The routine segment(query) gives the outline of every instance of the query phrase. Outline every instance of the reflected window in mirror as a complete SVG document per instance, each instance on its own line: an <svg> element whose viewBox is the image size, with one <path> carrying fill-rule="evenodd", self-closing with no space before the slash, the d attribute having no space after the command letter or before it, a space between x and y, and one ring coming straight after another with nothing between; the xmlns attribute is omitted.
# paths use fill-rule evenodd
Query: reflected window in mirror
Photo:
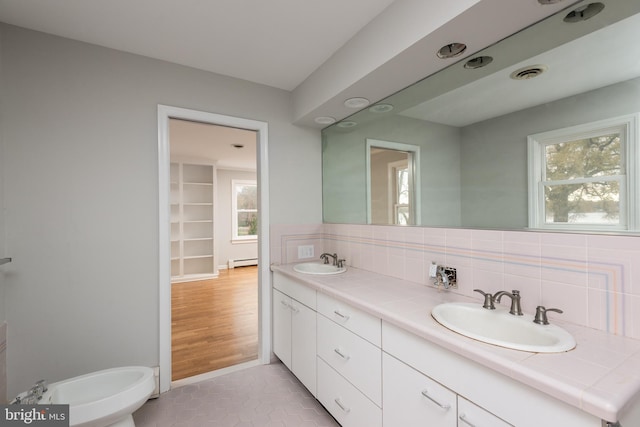
<svg viewBox="0 0 640 427"><path fill-rule="evenodd" d="M368 224L419 225L419 203L420 175L419 171L420 155L420 147L414 145L381 140L366 139L366 158L367 208Z"/></svg>
<svg viewBox="0 0 640 427"><path fill-rule="evenodd" d="M399 225L410 225L412 220L410 213L410 198L409 175L409 171L408 160L403 160L390 165L390 175L393 177L391 181L395 191L393 194L394 201L393 205L394 217L394 224Z"/></svg>
<svg viewBox="0 0 640 427"><path fill-rule="evenodd" d="M529 226L533 228L573 230L637 230L638 203L636 178L638 171L638 115L630 115L529 136Z"/></svg>

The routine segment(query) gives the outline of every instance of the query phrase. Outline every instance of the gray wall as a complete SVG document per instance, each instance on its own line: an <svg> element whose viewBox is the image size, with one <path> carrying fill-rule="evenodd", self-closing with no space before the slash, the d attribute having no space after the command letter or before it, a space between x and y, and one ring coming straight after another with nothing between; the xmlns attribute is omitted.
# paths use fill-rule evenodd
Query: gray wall
<svg viewBox="0 0 640 427"><path fill-rule="evenodd" d="M4 149L3 125L4 121L4 115L0 113L0 258L8 256L6 253L5 215L4 200L4 160L5 156ZM6 320L6 287L4 278L5 274L6 266L3 268L0 267L0 324ZM1 31L0 34L0 82L2 81L3 71L2 51L3 39ZM5 102L4 90L4 85L0 84L0 110ZM3 386L3 378L0 378L0 390Z"/></svg>
<svg viewBox="0 0 640 427"><path fill-rule="evenodd" d="M638 112L640 111L640 78L628 81L499 117L462 128L461 170L462 174L462 222L465 227L484 227L521 228L527 226L527 135L558 129Z"/></svg>
<svg viewBox="0 0 640 427"><path fill-rule="evenodd" d="M272 223L317 223L321 221L321 186L320 169L320 132L291 126L290 93L280 90L185 67L39 33L2 24L0 30L2 41L2 124L7 248L15 259L12 268L15 273L5 279L9 331L8 366L9 395L22 391L40 377L54 381L103 368L126 364L158 365L158 226L157 103L264 121L269 123L270 216Z"/></svg>
<svg viewBox="0 0 640 427"><path fill-rule="evenodd" d="M365 150L367 138L421 146L421 224L434 226L443 225L454 226L460 224L460 130L453 127L400 116L393 116L388 119L382 119L345 130L334 128L325 132L323 148L324 165L331 164L331 168L323 167L323 178L325 185L323 190L325 221L333 223L366 223L366 177Z"/></svg>
<svg viewBox="0 0 640 427"><path fill-rule="evenodd" d="M3 326L6 319L6 285L4 277L7 266L0 267L0 403L4 403L8 400L6 386L7 386L6 369L6 330ZM7 257L6 250L5 223L4 194L4 172L3 159L5 158L4 151L3 124L3 117L0 113L0 258ZM3 70L2 65L2 35L0 32L0 82L2 81ZM3 85L0 84L0 109L4 101Z"/></svg>

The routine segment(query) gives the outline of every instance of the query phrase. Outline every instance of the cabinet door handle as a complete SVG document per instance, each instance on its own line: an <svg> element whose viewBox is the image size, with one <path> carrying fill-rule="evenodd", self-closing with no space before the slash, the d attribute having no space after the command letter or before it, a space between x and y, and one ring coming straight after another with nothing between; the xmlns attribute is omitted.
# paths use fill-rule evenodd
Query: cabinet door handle
<svg viewBox="0 0 640 427"><path fill-rule="evenodd" d="M281 300L281 304L286 307L290 309L291 307L285 300Z"/></svg>
<svg viewBox="0 0 640 427"><path fill-rule="evenodd" d="M341 403L340 398L337 398L333 400L335 401L335 402L339 407L341 409L346 413L349 413L351 409L345 406Z"/></svg>
<svg viewBox="0 0 640 427"><path fill-rule="evenodd" d="M470 427L475 427L475 425L470 422L466 419L466 415L463 413L459 415L460 422L461 421L465 424Z"/></svg>
<svg viewBox="0 0 640 427"><path fill-rule="evenodd" d="M350 358L350 356L346 355L342 352L340 348L336 348L335 350L334 348L334 352L344 359L345 360L349 360Z"/></svg>
<svg viewBox="0 0 640 427"><path fill-rule="evenodd" d="M350 316L342 314L339 310L334 310L334 314L339 317L343 320L346 321L350 318Z"/></svg>
<svg viewBox="0 0 640 427"><path fill-rule="evenodd" d="M451 405L447 404L443 404L439 402L432 397L428 394L428 389L427 391L426 389L421 392L422 395L441 408L445 410L449 410L451 407Z"/></svg>

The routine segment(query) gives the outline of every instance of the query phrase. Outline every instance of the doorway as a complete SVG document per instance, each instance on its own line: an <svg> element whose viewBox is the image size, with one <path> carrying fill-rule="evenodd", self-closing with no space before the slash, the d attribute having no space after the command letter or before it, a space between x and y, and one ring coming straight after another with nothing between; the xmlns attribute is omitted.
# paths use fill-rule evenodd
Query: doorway
<svg viewBox="0 0 640 427"><path fill-rule="evenodd" d="M171 230L172 350L172 382L256 360L258 343L257 270L258 237L257 230L257 190L256 131L172 118L169 121L170 144Z"/></svg>
<svg viewBox="0 0 640 427"><path fill-rule="evenodd" d="M217 239L194 234L203 233L208 226L221 221L224 208L215 207L215 194L222 189L217 184L219 161L199 158L192 152L183 152L177 157L170 141L172 123L214 126L228 131L249 132L254 136L257 169L255 179L257 190L257 220L254 239L259 236L255 245L254 266L253 270L258 277L254 295L258 305L257 322L258 342L256 363L268 363L270 351L270 286L268 264L268 206L267 123L198 111L159 105L158 110L159 136L159 199L160 311L159 359L160 365L160 392L166 392L171 387L172 371L172 274L176 283L180 282L186 285L204 281L218 280L221 272L230 273L227 268L238 260L246 264L249 258L232 254L220 246ZM250 217L246 212L240 212L238 224L240 241L248 228L243 220ZM202 188L210 188L212 192L211 201L196 200L209 191ZM172 214L185 215L185 207L188 212L184 223L175 220ZM212 209L212 217L201 218L210 205ZM177 180L170 175L177 170L181 180ZM184 175L184 165L193 165L186 169L191 175ZM228 140L231 150L238 150L242 147L232 147L233 142ZM209 317L219 317L220 313L209 313ZM191 179L195 170L197 179ZM176 191L179 198L176 204ZM213 174L208 178L209 170ZM184 191L185 182L188 188ZM176 238L176 223L178 233Z"/></svg>

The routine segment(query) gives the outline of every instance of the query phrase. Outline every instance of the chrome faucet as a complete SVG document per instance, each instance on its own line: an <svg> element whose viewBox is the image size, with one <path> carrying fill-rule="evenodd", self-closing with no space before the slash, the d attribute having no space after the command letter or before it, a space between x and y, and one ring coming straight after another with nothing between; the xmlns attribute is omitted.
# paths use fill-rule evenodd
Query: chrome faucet
<svg viewBox="0 0 640 427"><path fill-rule="evenodd" d="M323 253L320 257L324 262L324 264L329 264L329 259L330 257L333 258L333 264L334 266L338 264L337 263L338 258L336 253L332 254L327 253Z"/></svg>
<svg viewBox="0 0 640 427"><path fill-rule="evenodd" d="M509 313L513 315L522 316L523 314L521 307L521 301L520 292L517 290L512 290L512 292L502 291L497 292L493 297L494 301L499 303L502 296L507 296L511 298L511 305Z"/></svg>
<svg viewBox="0 0 640 427"><path fill-rule="evenodd" d="M548 309L543 306L537 306L536 311L535 317L533 321L534 323L544 325L548 325L549 323L547 316L547 312L551 311L559 313L563 313L563 311L559 309L555 308L548 308Z"/></svg>
<svg viewBox="0 0 640 427"><path fill-rule="evenodd" d="M324 264L329 264L329 258L333 258L333 260L332 264L337 267L339 268L343 268L345 259L340 259L336 253L332 254L328 253L323 253L320 257L324 262Z"/></svg>
<svg viewBox="0 0 640 427"><path fill-rule="evenodd" d="M486 293L483 291L479 289L474 289L474 292L478 292L479 293L484 297L483 308L491 310L495 310L494 299L493 295L490 293Z"/></svg>

